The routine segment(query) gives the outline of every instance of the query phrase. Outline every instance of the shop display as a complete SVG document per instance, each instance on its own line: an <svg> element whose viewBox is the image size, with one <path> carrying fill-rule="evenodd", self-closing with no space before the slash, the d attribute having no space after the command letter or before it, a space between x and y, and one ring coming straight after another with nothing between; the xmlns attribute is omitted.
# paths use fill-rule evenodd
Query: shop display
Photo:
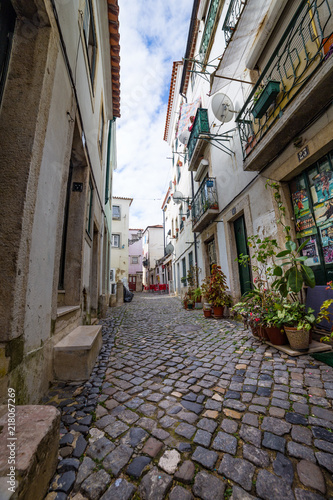
<svg viewBox="0 0 333 500"><path fill-rule="evenodd" d="M333 177L332 172L329 168L329 166L325 167L318 173L317 169L312 170L312 171L309 175L309 179L311 187L311 191L312 199L314 204L323 202L333 197Z"/></svg>
<svg viewBox="0 0 333 500"><path fill-rule="evenodd" d="M314 213L316 221L317 226L321 226L325 224L329 221L333 222L333 200L329 200L315 206L314 209Z"/></svg>
<svg viewBox="0 0 333 500"><path fill-rule="evenodd" d="M320 258L318 254L318 249L315 235L314 237L310 237L309 241L303 249L302 251L302 255L307 257L307 260L303 263L307 266L314 266L320 264ZM308 238L303 238L304 241L308 240Z"/></svg>

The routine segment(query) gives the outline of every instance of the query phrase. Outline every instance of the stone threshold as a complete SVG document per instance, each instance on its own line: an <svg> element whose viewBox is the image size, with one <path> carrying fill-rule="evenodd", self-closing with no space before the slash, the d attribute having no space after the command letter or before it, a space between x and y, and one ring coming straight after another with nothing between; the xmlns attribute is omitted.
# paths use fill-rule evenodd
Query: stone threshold
<svg viewBox="0 0 333 500"><path fill-rule="evenodd" d="M80 306L78 305L76 306L62 306L57 308L57 318L58 318L65 315L80 309Z"/></svg>
<svg viewBox="0 0 333 500"><path fill-rule="evenodd" d="M323 352L330 351L332 350L331 346L313 340L306 351L302 351L294 350L288 345L277 346L268 341L264 340L263 342L264 342L268 345L273 347L280 351L281 351L291 356L297 356L310 354L319 352Z"/></svg>

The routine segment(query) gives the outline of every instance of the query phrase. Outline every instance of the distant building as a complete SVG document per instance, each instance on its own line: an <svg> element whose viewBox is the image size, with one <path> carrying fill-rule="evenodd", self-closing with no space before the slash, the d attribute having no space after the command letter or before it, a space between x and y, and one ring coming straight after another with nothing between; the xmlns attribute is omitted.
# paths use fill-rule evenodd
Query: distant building
<svg viewBox="0 0 333 500"><path fill-rule="evenodd" d="M128 239L129 231L129 210L133 200L132 198L113 197L112 202L112 232L111 239L112 243L111 260L111 282L113 286L112 293L115 294L115 286L118 281L122 281L127 288L128 286L129 261L128 263L129 245Z"/></svg>
<svg viewBox="0 0 333 500"><path fill-rule="evenodd" d="M154 226L149 226L144 230L143 235L143 259L142 263L143 267L143 284L145 289L149 289L150 285L157 284L160 282L157 278L155 270L156 262L164 256L164 230L163 225L156 225Z"/></svg>
<svg viewBox="0 0 333 500"><path fill-rule="evenodd" d="M143 273L142 268L142 252L143 248L142 237L143 229L129 229L129 241L128 239L129 249L128 255L129 263L129 273L128 277L129 289L134 292L142 292L142 277Z"/></svg>

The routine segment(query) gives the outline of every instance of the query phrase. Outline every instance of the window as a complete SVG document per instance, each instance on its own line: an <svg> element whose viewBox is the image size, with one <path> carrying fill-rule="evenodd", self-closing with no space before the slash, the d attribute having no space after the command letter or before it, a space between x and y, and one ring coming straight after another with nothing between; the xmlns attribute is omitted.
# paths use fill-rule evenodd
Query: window
<svg viewBox="0 0 333 500"><path fill-rule="evenodd" d="M120 246L120 235L118 234L112 234L111 245L112 247L119 248Z"/></svg>
<svg viewBox="0 0 333 500"><path fill-rule="evenodd" d="M193 266L193 252L191 251L188 256L189 264L189 270L190 268L190 271Z"/></svg>
<svg viewBox="0 0 333 500"><path fill-rule="evenodd" d="M139 257L135 256L134 255L131 259L132 264L138 264L139 262Z"/></svg>
<svg viewBox="0 0 333 500"><path fill-rule="evenodd" d="M212 241L207 244L207 248L208 256L210 270L211 272L212 266L212 265L217 263L216 254L215 239L212 240Z"/></svg>
<svg viewBox="0 0 333 500"><path fill-rule="evenodd" d="M94 22L92 4L92 0L85 0L85 6L83 22L83 28L85 43L87 54L91 81L93 84L95 73L97 46L96 31Z"/></svg>
<svg viewBox="0 0 333 500"><path fill-rule="evenodd" d="M182 276L183 286L186 286L186 263L185 256L182 260Z"/></svg>
<svg viewBox="0 0 333 500"><path fill-rule="evenodd" d="M102 157L103 149L104 132L105 124L104 115L104 111L103 102L101 108L100 122L99 139L98 139L100 151Z"/></svg>
<svg viewBox="0 0 333 500"><path fill-rule="evenodd" d="M0 75L0 104L1 102L3 93L8 69L11 50L12 43L12 39L14 31L16 18L16 14L9 0L2 0L0 7Z"/></svg>
<svg viewBox="0 0 333 500"><path fill-rule="evenodd" d="M117 206L113 205L112 208L112 218L118 220L121 218L120 211L120 206Z"/></svg>
<svg viewBox="0 0 333 500"><path fill-rule="evenodd" d="M89 235L91 235L91 221L92 211L93 191L93 186L90 178L89 182L89 186L87 196L86 218L86 230Z"/></svg>

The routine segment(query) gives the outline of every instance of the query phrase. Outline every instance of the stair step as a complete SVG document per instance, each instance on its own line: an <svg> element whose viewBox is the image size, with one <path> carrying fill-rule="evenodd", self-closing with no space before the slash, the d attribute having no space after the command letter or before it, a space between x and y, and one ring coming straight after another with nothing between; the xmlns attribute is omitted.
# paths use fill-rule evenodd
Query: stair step
<svg viewBox="0 0 333 500"><path fill-rule="evenodd" d="M76 310L80 309L80 306L76 305L78 306L62 306L57 308L57 318L76 311Z"/></svg>
<svg viewBox="0 0 333 500"><path fill-rule="evenodd" d="M7 413L0 416L0 448L2 452L0 456L0 498L4 499L41 500L45 497L50 482L56 470L58 459L58 449L60 426L60 412L52 406L28 405L17 405L15 409L15 440L8 434L10 430L7 422ZM13 474L13 484L7 482L11 480L11 470L8 461L9 454L15 457L16 480ZM9 487L14 487L15 491L11 496Z"/></svg>
<svg viewBox="0 0 333 500"><path fill-rule="evenodd" d="M80 326L76 328L53 347L54 361L54 372L56 380L67 381L83 381L89 378L97 357L102 346L102 325L95 325L93 326Z"/></svg>

